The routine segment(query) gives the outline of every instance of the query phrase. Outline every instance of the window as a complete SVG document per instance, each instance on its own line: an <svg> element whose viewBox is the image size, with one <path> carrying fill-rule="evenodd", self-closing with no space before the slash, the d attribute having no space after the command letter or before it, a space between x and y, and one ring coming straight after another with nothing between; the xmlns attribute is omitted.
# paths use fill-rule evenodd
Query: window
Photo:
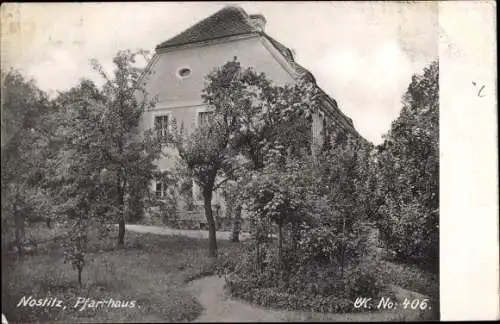
<svg viewBox="0 0 500 324"><path fill-rule="evenodd" d="M156 184L156 197L158 198L162 198L166 197L168 193L168 189L165 183L161 182L162 181L157 181Z"/></svg>
<svg viewBox="0 0 500 324"><path fill-rule="evenodd" d="M213 116L213 112L211 111L201 111L199 112L198 113L198 126L201 127L202 127L210 122Z"/></svg>
<svg viewBox="0 0 500 324"><path fill-rule="evenodd" d="M157 115L159 116L155 116L154 122L154 126L157 134L159 136L165 136L167 135L168 127L168 115Z"/></svg>
<svg viewBox="0 0 500 324"><path fill-rule="evenodd" d="M187 68L182 68L177 71L177 73L178 77L182 78L186 78L190 76L191 72L191 69Z"/></svg>

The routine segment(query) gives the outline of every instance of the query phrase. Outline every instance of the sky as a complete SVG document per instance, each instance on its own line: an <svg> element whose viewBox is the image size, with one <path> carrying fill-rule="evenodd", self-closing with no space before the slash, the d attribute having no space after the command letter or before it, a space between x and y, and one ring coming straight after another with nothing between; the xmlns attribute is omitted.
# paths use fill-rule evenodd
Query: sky
<svg viewBox="0 0 500 324"><path fill-rule="evenodd" d="M89 59L96 58L109 70L112 66L112 58L117 51L123 49L146 49L153 50L156 45L172 37L227 5L239 5L249 14L261 13L267 18L265 32L296 52L296 61L314 74L320 87L337 101L341 110L353 120L355 128L367 139L378 145L382 140L382 135L389 130L391 122L398 116L401 109L401 98L411 81L411 75L422 72L424 67L438 57L438 2L205 2L155 2L151 3L76 3L10 4L2 6L2 66L14 66L30 77L34 78L40 88L53 94L58 90L65 90L77 84L81 78L100 78L89 69Z"/></svg>

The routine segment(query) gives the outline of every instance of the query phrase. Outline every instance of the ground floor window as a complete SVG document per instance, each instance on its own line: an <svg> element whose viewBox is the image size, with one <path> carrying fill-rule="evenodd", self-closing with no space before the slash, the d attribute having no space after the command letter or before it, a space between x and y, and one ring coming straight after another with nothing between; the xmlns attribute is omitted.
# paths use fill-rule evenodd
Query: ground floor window
<svg viewBox="0 0 500 324"><path fill-rule="evenodd" d="M169 118L168 114L163 114L165 115L159 115L155 116L154 120L154 124L155 130L158 136L163 137L161 136L166 136L168 132L168 122Z"/></svg>
<svg viewBox="0 0 500 324"><path fill-rule="evenodd" d="M163 182L161 181L157 181L156 184L156 197L158 198L162 198L167 197L168 193L168 189L167 185Z"/></svg>
<svg viewBox="0 0 500 324"><path fill-rule="evenodd" d="M214 113L213 111L199 111L198 114L198 127L203 127L211 122L213 117Z"/></svg>

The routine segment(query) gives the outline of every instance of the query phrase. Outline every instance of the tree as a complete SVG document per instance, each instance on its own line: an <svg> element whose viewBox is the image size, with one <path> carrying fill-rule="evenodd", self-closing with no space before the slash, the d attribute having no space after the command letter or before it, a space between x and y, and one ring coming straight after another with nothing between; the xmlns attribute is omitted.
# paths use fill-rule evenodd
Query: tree
<svg viewBox="0 0 500 324"><path fill-rule="evenodd" d="M365 224L367 211L371 211L372 206L364 201L368 196L374 182L368 182L370 144L355 134L351 134L333 121L326 118L325 144L318 147L311 134L314 118L323 115L321 91L312 83L300 79L296 85L276 86L271 84L263 74L257 74L251 69L243 70L235 59L219 69L229 71L224 79L210 84L209 101L217 112L229 114L234 122L230 128L232 140L231 144L236 152L246 158L247 162L236 168L237 189L242 206L249 217L252 240L251 250L245 251L235 264L228 262L231 273L228 277L228 285L233 293L267 304L280 295L305 294L316 303L324 303L325 297L333 294L337 297L351 298L365 289L375 294L379 293L380 282L375 282L371 266L363 263L368 241L369 224Z"/></svg>
<svg viewBox="0 0 500 324"><path fill-rule="evenodd" d="M45 178L45 185L53 195L57 214L65 220L68 229L65 244L65 261L70 262L78 274L79 281L81 286L81 276L84 266L88 240L87 233L90 227L97 227L105 233L110 222L119 222L118 245L124 245L125 221L127 214L132 211L133 198L140 200L149 192L145 189L152 179L156 168L153 162L159 156L161 149L159 141L153 137L150 131L140 136L137 131L140 117L144 109L148 109L152 103L148 102L138 83L141 70L133 66L137 53L124 51L118 53L114 59L115 69L113 78L108 78L98 63L92 61L93 67L106 79L102 89L97 88L93 82L84 80L77 86L59 95L54 101L59 115L59 122L52 142L62 142L62 148L51 158Z"/></svg>
<svg viewBox="0 0 500 324"><path fill-rule="evenodd" d="M226 218L232 221L232 235L231 242L239 242L239 235L241 230L242 224L241 213L242 209L241 206L242 204L240 195L241 191L241 182L235 181L227 181L222 188L222 196L226 204Z"/></svg>
<svg viewBox="0 0 500 324"><path fill-rule="evenodd" d="M55 99L54 104L58 109L61 123L57 126L56 135L51 141L62 142L61 148L51 160L45 174L44 185L52 194L55 206L54 212L67 224L64 243L65 253L65 262L69 262L77 272L80 286L82 285L82 272L84 268L87 249L89 227L95 223L101 228L108 218L113 217L116 213L113 196L114 183L107 177L103 176L106 172L106 156L101 148L102 142L102 116L106 108L102 103L102 96L97 87L90 81L83 80L79 85L60 95Z"/></svg>
<svg viewBox="0 0 500 324"><path fill-rule="evenodd" d="M2 70L2 145L1 149L2 199L2 228L6 230L14 227L18 254L21 255L24 238L24 227L25 221L30 219L30 214L37 213L35 198L39 198L43 194L38 185L40 173L44 168L46 151L44 149L51 131L49 102L46 94L38 88L33 80L27 80L18 70L11 70L5 74Z"/></svg>
<svg viewBox="0 0 500 324"><path fill-rule="evenodd" d="M118 239L118 245L124 245L126 215L127 205L131 203L130 196L140 203L141 197L137 197L137 191L133 193L135 188L140 187L144 193L144 184L153 180L153 174L156 167L154 163L161 153L159 142L155 140L151 132L146 132L141 136L138 131L139 122L143 112L150 109L154 106L154 102L148 100L146 92L140 81L145 69L137 66L137 57L144 57L148 61L148 53L144 51L133 52L128 50L118 52L113 61L115 67L113 76L109 77L98 62L93 59L92 64L93 68L106 80L101 92L102 105L106 108L102 113L99 132L100 136L99 147L104 155L105 165L110 177L114 177L115 185L116 204L118 208L117 222L119 226Z"/></svg>
<svg viewBox="0 0 500 324"><path fill-rule="evenodd" d="M265 159L266 165L262 170L252 170L245 179L245 183L242 187L241 194L246 206L253 229L252 237L256 244L257 260L256 264L260 267L262 259L260 251L260 245L269 239L270 234L272 233L271 224L276 225L278 240L278 258L282 267L284 262L284 257L283 253L284 247L285 228L290 224L291 232L292 249L296 249L299 228L303 224L312 222L311 213L314 193L313 189L318 182L312 177L312 170L308 165L309 161L284 157L282 152L275 150L269 152Z"/></svg>
<svg viewBox="0 0 500 324"><path fill-rule="evenodd" d="M414 75L406 93L403 97L403 107L399 117L392 124L390 130L384 139L384 143L377 147L374 164L377 187L376 196L383 202L380 206L378 212L378 222L382 236L388 246L396 252L398 257L404 260L414 260L420 257L420 263L424 263L436 269L438 261L439 173L439 65L437 60L423 70L422 75Z"/></svg>
<svg viewBox="0 0 500 324"><path fill-rule="evenodd" d="M255 170L262 169L264 165L263 159L269 151L281 145L286 148L293 148L297 151L310 146L311 142L310 121L312 113L318 109L318 103L315 97L317 89L311 83L300 80L297 84L280 86L273 84L264 73L258 73L252 68L243 68L235 56L233 61L228 62L216 70L217 76L213 74L209 76L209 82L203 93L204 100L214 109L214 113L228 116L232 120L231 134L233 147L251 162L251 168Z"/></svg>
<svg viewBox="0 0 500 324"><path fill-rule="evenodd" d="M172 137L166 140L174 144L179 154L180 160L177 168L179 173L183 173L200 187L204 202L204 210L208 225L209 233L209 255L215 257L217 253L216 230L216 225L212 210L212 202L213 192L220 188L224 183L230 179L233 167L233 160L234 152L229 144L230 138L230 134L228 121L224 118L219 118L216 116L211 122L202 127L197 128L192 134L185 134L182 129L178 130L175 125L172 125Z"/></svg>
<svg viewBox="0 0 500 324"><path fill-rule="evenodd" d="M326 214L322 220L323 226L328 229L325 234L335 234L337 250L336 254L340 267L340 271L343 281L344 275L344 269L347 263L356 261L364 249L356 250L366 234L359 231L369 219L367 215L370 210L370 205L366 202L370 200L368 181L368 159L371 146L362 139L338 130L331 130L332 138L328 149L322 152L318 159L317 168L317 176L320 180L319 193L326 196L325 202L331 212Z"/></svg>
<svg viewBox="0 0 500 324"><path fill-rule="evenodd" d="M257 73L253 68L243 68L235 56L233 61L229 61L208 76L208 83L204 90L203 97L206 103L213 107L214 113L219 118L230 120L230 146L250 162L245 166L239 165L250 170L260 170L264 168L264 157L272 150L277 148L297 154L303 149L309 150L311 143L310 119L313 111L317 111L317 103L314 97L316 88L309 83L301 81L294 85L277 86L272 83L264 73ZM234 241L238 241L241 205L233 209L235 213L233 232ZM239 181L245 181L240 177Z"/></svg>

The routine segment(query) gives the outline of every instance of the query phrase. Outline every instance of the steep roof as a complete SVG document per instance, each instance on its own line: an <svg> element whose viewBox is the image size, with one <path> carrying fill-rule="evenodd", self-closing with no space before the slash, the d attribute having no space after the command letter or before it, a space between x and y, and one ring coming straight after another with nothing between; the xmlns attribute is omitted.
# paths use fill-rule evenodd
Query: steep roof
<svg viewBox="0 0 500 324"><path fill-rule="evenodd" d="M184 31L170 39L158 45L156 50L188 44L201 42L233 36L248 34L257 34L262 36L269 40L272 45L278 50L293 68L299 78L303 78L315 84L319 89L325 102L330 107L329 111L340 119L341 123L359 135L353 125L352 120L343 113L339 108L336 101L332 98L322 89L316 84L316 80L312 73L302 66L296 63L291 50L273 38L268 35L261 29L252 24L250 17L243 9L237 6L227 6Z"/></svg>
<svg viewBox="0 0 500 324"><path fill-rule="evenodd" d="M210 40L231 36L246 34L256 32L258 32L258 29L252 25L246 12L241 8L233 6L228 6L208 17L172 38L158 45L155 49L159 49Z"/></svg>

